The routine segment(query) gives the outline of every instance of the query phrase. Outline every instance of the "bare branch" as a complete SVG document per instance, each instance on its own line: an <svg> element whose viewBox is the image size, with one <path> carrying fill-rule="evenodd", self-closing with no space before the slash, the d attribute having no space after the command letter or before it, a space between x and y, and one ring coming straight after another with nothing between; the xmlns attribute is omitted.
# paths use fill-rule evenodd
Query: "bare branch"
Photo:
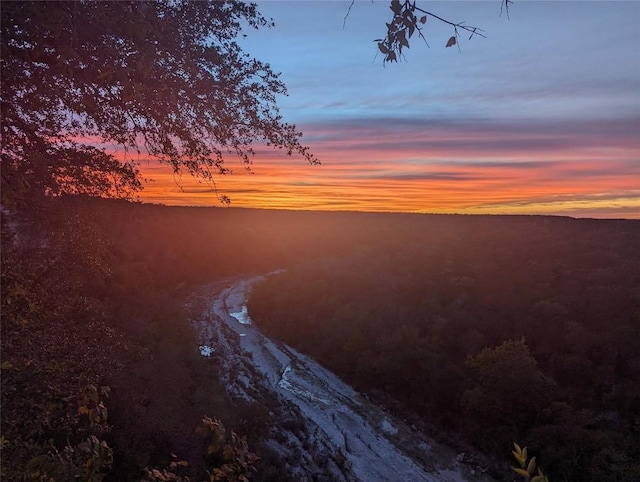
<svg viewBox="0 0 640 482"><path fill-rule="evenodd" d="M353 6L355 2L355 0L352 0L344 17L343 24L343 31L345 27L347 19Z"/></svg>
<svg viewBox="0 0 640 482"><path fill-rule="evenodd" d="M502 0L501 3L500 17L501 15L502 17L503 9L505 13L506 12L507 17L510 21L509 8L509 7L512 3L513 5L513 0Z"/></svg>
<svg viewBox="0 0 640 482"><path fill-rule="evenodd" d="M469 26L464 24L464 22L455 23L445 19L430 12L422 9L418 7L415 7L415 10L419 11L442 22L452 26L456 29L458 28L472 33L472 35L478 35L485 38L487 37L483 34L484 30L477 27Z"/></svg>

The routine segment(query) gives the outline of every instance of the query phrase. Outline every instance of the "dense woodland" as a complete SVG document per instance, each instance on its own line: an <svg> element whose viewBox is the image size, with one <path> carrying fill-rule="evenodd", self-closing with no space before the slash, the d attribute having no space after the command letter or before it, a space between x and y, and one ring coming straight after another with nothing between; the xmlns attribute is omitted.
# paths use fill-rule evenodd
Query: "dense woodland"
<svg viewBox="0 0 640 482"><path fill-rule="evenodd" d="M512 439L527 445L555 480L638 480L640 452L640 341L637 327L640 321L640 222L540 217L456 216L268 211L236 209L166 207L74 196L48 199L43 204L2 214L2 480L40 480L45 473L60 481L72 473L88 480L160 480L153 469L184 473L201 481L212 468L226 466L222 453L205 454L215 439L213 425L202 427L203 414L220 420L227 429L227 443L242 451L247 447L229 440L231 429L247 439L248 449L259 456L251 480L288 480L279 458L263 441L274 420L265 407L230 400L217 380L215 360L200 357L184 303L190 293L205 282L287 268L253 290L249 310L262 329L313 356L360 389L448 442L473 445L508 463Z"/></svg>
<svg viewBox="0 0 640 482"><path fill-rule="evenodd" d="M171 208L127 202L144 186L134 154L143 152L170 166L177 177L190 173L211 187L214 175L229 172L224 161L230 157L249 167L257 147L266 144L314 164L318 162L294 127L281 118L276 100L287 89L269 65L245 54L235 40L245 29L271 26L254 5L233 1L199 2L3 2L1 29L2 176L1 181L1 480L177 480L185 474L197 480L288 480L282 461L264 442L275 417L267 407L230 400L217 378L216 362L199 356L187 309L189 295L200 285L225 278L286 269L255 289L250 302L251 315L271 334L308 353L392 409L456 444L470 443L501 460L509 456L512 439L528 445L555 480L640 480L640 224L636 221L603 221L545 217L475 217ZM475 27L449 22L410 3L392 1L386 41L377 43L386 63L400 58L408 37L431 17L443 21L456 29L478 34ZM98 146L111 145L125 155L117 157Z"/></svg>
<svg viewBox="0 0 640 482"><path fill-rule="evenodd" d="M173 453L191 465L177 468L198 480L207 478L206 471L222 464L215 456L205 457L208 441L194 431L206 415L222 420L226 429L247 437L250 449L261 457L253 480L285 480L278 457L261 443L272 421L264 408L229 400L217 380L215 363L200 356L184 305L191 290L201 284L246 273L265 272L306 257L318 250L322 239L311 232L311 223L294 234L286 228L305 216L240 210L161 207L120 201L74 196L57 198L2 213L2 387L2 480L41 480L46 474L55 480L99 480L101 475L112 481L141 480L147 469L171 467ZM94 436L109 449L84 443Z"/></svg>
<svg viewBox="0 0 640 482"><path fill-rule="evenodd" d="M358 239L337 230L336 235L353 248L338 256L316 256L256 286L249 300L249 313L261 329L321 361L359 389L371 394L415 421L435 425L445 439L455 434L497 458L506 457L514 440L529 446L553 481L585 481L640 480L640 225L637 221L572 219L556 217L452 216L408 216L377 214L357 217Z"/></svg>

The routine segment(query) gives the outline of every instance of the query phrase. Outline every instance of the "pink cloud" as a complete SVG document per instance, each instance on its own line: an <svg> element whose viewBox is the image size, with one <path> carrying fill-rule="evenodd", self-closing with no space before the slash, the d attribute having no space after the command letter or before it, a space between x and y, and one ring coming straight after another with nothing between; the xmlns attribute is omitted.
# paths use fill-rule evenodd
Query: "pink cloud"
<svg viewBox="0 0 640 482"><path fill-rule="evenodd" d="M435 212L520 212L528 206L532 212L553 210L554 202L560 213L566 213L570 197L572 215L596 213L603 217L607 200L611 200L612 210L628 217L640 217L634 210L640 191L640 142L636 136L640 122L631 120L608 123L583 123L548 125L537 123L515 125L491 123L445 123L394 121L368 121L304 126L307 142L324 163L320 166L310 166L300 159L283 156L277 151L259 149L250 174L237 164L233 175L216 178L216 189L231 197L233 206L341 210ZM171 204L217 204L213 188L184 177L177 186L173 175L155 166L142 164L143 172L156 179L143 193L143 200Z"/></svg>

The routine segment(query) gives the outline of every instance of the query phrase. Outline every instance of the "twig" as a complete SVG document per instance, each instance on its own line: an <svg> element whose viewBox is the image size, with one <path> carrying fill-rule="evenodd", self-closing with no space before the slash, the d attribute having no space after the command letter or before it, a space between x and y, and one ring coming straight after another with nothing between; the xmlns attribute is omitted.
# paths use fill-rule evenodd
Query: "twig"
<svg viewBox="0 0 640 482"><path fill-rule="evenodd" d="M469 26L464 24L464 22L455 23L445 19L421 8L416 6L415 10L419 11L440 21L454 27L454 29L459 28L466 31L471 32L472 36L477 35L486 38L486 36L482 33L484 30L477 27ZM511 0L504 0L509 1Z"/></svg>
<svg viewBox="0 0 640 482"><path fill-rule="evenodd" d="M346 25L346 21L355 2L355 0L352 0L344 17L343 24L343 30L344 30Z"/></svg>
<svg viewBox="0 0 640 482"><path fill-rule="evenodd" d="M503 10L505 11L508 19L510 20L509 9L510 4L514 3L513 2L513 0L503 0L501 3L500 17L501 15L502 17Z"/></svg>

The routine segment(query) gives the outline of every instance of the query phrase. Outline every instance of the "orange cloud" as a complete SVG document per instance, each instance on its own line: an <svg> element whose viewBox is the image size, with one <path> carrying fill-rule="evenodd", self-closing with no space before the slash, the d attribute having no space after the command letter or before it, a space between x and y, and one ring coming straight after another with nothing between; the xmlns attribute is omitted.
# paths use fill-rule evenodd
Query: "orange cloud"
<svg viewBox="0 0 640 482"><path fill-rule="evenodd" d="M487 123L476 125L380 120L304 127L308 143L323 162L322 166L310 166L302 160L280 156L278 151L259 150L251 173L237 166L234 174L216 177L215 186L196 182L187 176L177 180L167 168L148 162L141 165L144 176L153 178L141 196L144 201L176 205L218 205L217 193L229 196L233 206L243 207L330 210L421 212L564 214L580 216L640 218L640 143L637 139L639 121L561 125L522 124L518 125Z"/></svg>

